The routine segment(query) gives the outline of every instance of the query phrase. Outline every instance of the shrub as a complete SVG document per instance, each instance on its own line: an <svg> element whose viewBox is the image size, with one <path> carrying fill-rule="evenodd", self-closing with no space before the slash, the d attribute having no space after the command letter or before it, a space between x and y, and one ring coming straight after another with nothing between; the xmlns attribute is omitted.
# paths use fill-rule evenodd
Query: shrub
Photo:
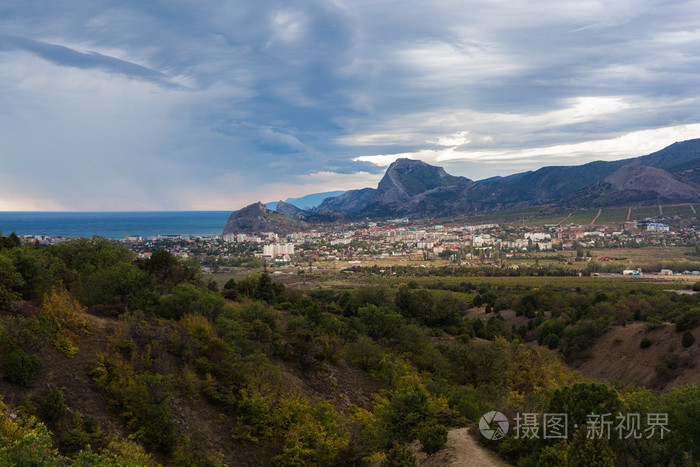
<svg viewBox="0 0 700 467"><path fill-rule="evenodd" d="M667 353L660 356L659 361L655 368L657 375L657 377L660 382L664 382L668 381L673 378L674 370L678 369L679 362L679 358L678 354L672 353Z"/></svg>
<svg viewBox="0 0 700 467"><path fill-rule="evenodd" d="M683 334L682 339L682 344L685 348L689 347L695 342L695 338L694 337L690 331L687 331Z"/></svg>
<svg viewBox="0 0 700 467"><path fill-rule="evenodd" d="M54 387L49 392L44 402L42 409L43 414L48 420L55 421L66 412L66 407L63 395L60 390Z"/></svg>
<svg viewBox="0 0 700 467"><path fill-rule="evenodd" d="M438 424L430 425L425 427L420 430L418 435L423 451L429 454L436 452L442 448L447 441L448 430L444 425Z"/></svg>
<svg viewBox="0 0 700 467"><path fill-rule="evenodd" d="M417 466L415 457L409 448L395 442L393 446L382 463L381 462L381 467L413 467Z"/></svg>
<svg viewBox="0 0 700 467"><path fill-rule="evenodd" d="M63 333L56 335L54 343L54 348L69 358L73 358L78 350L77 346L73 342L71 338Z"/></svg>
<svg viewBox="0 0 700 467"><path fill-rule="evenodd" d="M397 390L378 416L386 432L386 440L389 441L395 440L401 442L407 442L413 439L415 428L423 423L428 415L429 407L429 395L427 390L422 386L418 384L413 385Z"/></svg>
<svg viewBox="0 0 700 467"><path fill-rule="evenodd" d="M644 349L650 347L652 343L651 339L647 338L649 337L644 337L640 342L640 348Z"/></svg>
<svg viewBox="0 0 700 467"><path fill-rule="evenodd" d="M60 440L61 448L65 451L71 453L76 453L81 450L85 449L90 445L94 446L100 442L101 432L99 422L91 416L84 420L78 411L73 416L73 427L62 434Z"/></svg>
<svg viewBox="0 0 700 467"><path fill-rule="evenodd" d="M87 334L91 325L85 317L85 313L86 309L75 300L71 296L67 291L63 290L52 289L51 292L45 295L40 312L42 317L49 321L54 327L56 331L65 331L75 334Z"/></svg>
<svg viewBox="0 0 700 467"><path fill-rule="evenodd" d="M189 283L184 283L176 286L170 294L161 297L159 306L156 311L159 316L170 319L176 320L186 314L196 314L201 315L213 320L222 312L225 302L223 298L219 294L206 289L201 289Z"/></svg>
<svg viewBox="0 0 700 467"><path fill-rule="evenodd" d="M556 334L548 334L544 339L542 344L546 346L550 349L554 349L558 347L560 339L559 338Z"/></svg>
<svg viewBox="0 0 700 467"><path fill-rule="evenodd" d="M606 326L605 321L591 321L590 320L580 322L566 329L564 333L561 345L562 351L567 359L571 361L577 360L583 358L587 355L587 350L596 340L602 333Z"/></svg>
<svg viewBox="0 0 700 467"><path fill-rule="evenodd" d="M683 331L687 331L691 330L700 324L700 309L692 309L685 312L678 317L675 323L676 330L680 332Z"/></svg>
<svg viewBox="0 0 700 467"><path fill-rule="evenodd" d="M29 386L35 374L42 366L41 360L37 357L20 350L15 350L9 354L3 368L2 374L4 379L14 383Z"/></svg>
<svg viewBox="0 0 700 467"><path fill-rule="evenodd" d="M151 406L142 416L140 422L140 426L136 433L136 438L142 442L146 447L167 454L171 453L177 441L177 434L174 423L171 416L165 408L158 406Z"/></svg>
<svg viewBox="0 0 700 467"><path fill-rule="evenodd" d="M20 396L20 400L18 406L19 411L26 416L36 415L36 410L31 399L30 395L27 393L22 393Z"/></svg>

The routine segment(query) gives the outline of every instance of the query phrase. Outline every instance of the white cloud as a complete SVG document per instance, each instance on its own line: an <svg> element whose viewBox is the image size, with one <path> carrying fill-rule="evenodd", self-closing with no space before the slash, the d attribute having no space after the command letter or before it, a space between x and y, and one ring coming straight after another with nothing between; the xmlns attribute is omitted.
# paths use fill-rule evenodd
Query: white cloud
<svg viewBox="0 0 700 467"><path fill-rule="evenodd" d="M288 43L298 41L304 36L305 24L305 17L301 12L292 10L278 10L273 14L272 21L273 27L275 31L275 37L283 42Z"/></svg>
<svg viewBox="0 0 700 467"><path fill-rule="evenodd" d="M449 147L465 145L470 143L471 139L468 131L463 131L450 135L440 136L433 140L428 140L427 143L443 146Z"/></svg>

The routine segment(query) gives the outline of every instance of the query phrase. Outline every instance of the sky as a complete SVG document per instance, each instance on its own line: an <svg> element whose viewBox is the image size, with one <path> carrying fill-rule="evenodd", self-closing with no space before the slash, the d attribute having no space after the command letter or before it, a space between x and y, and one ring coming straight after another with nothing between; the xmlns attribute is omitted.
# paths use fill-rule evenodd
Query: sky
<svg viewBox="0 0 700 467"><path fill-rule="evenodd" d="M700 137L700 2L625 0L346 1L106 0L39 0L16 2L0 0L0 210L234 210L259 200L264 202L334 190L375 187L389 163L400 157L419 159L474 180L555 165L571 165L645 155L675 142Z"/></svg>

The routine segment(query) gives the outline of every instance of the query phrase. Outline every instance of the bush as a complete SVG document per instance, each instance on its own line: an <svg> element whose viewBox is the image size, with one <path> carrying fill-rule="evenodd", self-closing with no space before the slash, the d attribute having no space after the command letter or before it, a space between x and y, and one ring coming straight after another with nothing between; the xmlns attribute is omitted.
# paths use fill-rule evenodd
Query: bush
<svg viewBox="0 0 700 467"><path fill-rule="evenodd" d="M409 448L395 442L391 450L387 454L386 459L379 465L382 467L414 467L417 465L415 457Z"/></svg>
<svg viewBox="0 0 700 467"><path fill-rule="evenodd" d="M556 334L548 334L544 339L542 344L546 346L550 349L554 349L558 347L560 339L559 338Z"/></svg>
<svg viewBox="0 0 700 467"><path fill-rule="evenodd" d="M16 350L11 352L8 356L2 371L3 378L14 383L29 386L35 374L42 366L41 360L37 357L20 350Z"/></svg>
<svg viewBox="0 0 700 467"><path fill-rule="evenodd" d="M419 430L419 440L422 446L423 451L429 454L436 452L442 448L447 441L448 430L444 425L438 424L427 426Z"/></svg>
<svg viewBox="0 0 700 467"><path fill-rule="evenodd" d="M66 412L66 407L63 395L58 388L52 388L48 394L42 408L42 412L47 419L51 421L55 421Z"/></svg>
<svg viewBox="0 0 700 467"><path fill-rule="evenodd" d="M152 406L143 415L140 420L141 424L136 434L137 439L141 441L146 447L167 454L171 453L177 441L177 433L172 418L165 408L157 406Z"/></svg>
<svg viewBox="0 0 700 467"><path fill-rule="evenodd" d="M429 395L427 390L422 386L418 384L413 385L398 390L394 393L389 402L382 410L378 417L385 429L386 440L390 443L392 441L407 442L414 438L415 428L424 423L429 411Z"/></svg>
<svg viewBox="0 0 700 467"><path fill-rule="evenodd" d="M640 348L645 349L651 346L652 342L648 337L644 337L640 342Z"/></svg>
<svg viewBox="0 0 700 467"><path fill-rule="evenodd" d="M183 283L176 286L170 294L161 297L159 306L156 311L159 316L170 319L176 320L187 314L196 314L204 316L212 321L222 312L225 302L223 298L218 294L207 289L202 289L188 283Z"/></svg>
<svg viewBox="0 0 700 467"><path fill-rule="evenodd" d="M687 331L691 330L700 324L700 309L694 309L683 312L677 319L675 323L676 330L680 332L683 331Z"/></svg>
<svg viewBox="0 0 700 467"><path fill-rule="evenodd" d="M695 338L694 337L690 331L687 331L683 334L682 339L682 344L685 348L689 347L695 342Z"/></svg>
<svg viewBox="0 0 700 467"><path fill-rule="evenodd" d="M587 351L595 342L607 325L603 320L595 321L588 320L582 321L570 327L565 330L561 344L562 351L568 361L574 361L587 357Z"/></svg>

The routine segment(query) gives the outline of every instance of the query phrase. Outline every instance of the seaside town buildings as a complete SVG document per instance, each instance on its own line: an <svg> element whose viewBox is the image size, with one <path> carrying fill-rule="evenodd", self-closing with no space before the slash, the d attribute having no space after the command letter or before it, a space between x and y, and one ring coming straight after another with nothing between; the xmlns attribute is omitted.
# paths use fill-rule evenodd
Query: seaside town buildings
<svg viewBox="0 0 700 467"><path fill-rule="evenodd" d="M463 264L491 263L495 260L505 262L533 252L572 250L587 252L591 249L639 246L695 246L698 235L694 227L671 226L659 219L611 225L585 226L571 224L534 226L514 224L426 225L413 225L400 219L393 222L373 222L347 225L344 229L299 231L284 236L269 232L243 233L220 236L188 236L163 234L150 238L130 236L118 241L145 259L156 249L167 249L178 257L195 259L210 268L240 264L242 258L255 258L269 265L282 265L305 264L311 261L364 261L383 258L402 257L418 260L454 261ZM44 246L65 241L65 237L23 236L23 242L38 242Z"/></svg>

